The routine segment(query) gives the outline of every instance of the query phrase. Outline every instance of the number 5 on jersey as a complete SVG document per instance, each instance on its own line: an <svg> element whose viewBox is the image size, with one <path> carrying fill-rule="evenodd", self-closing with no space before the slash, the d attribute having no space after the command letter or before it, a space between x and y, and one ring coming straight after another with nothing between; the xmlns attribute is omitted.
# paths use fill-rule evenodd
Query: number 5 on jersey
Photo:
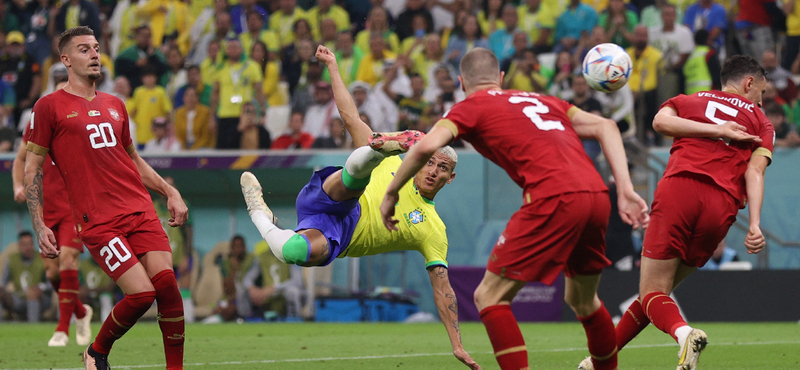
<svg viewBox="0 0 800 370"><path fill-rule="evenodd" d="M97 149L116 146L117 142L111 123L101 123L99 124L90 124L86 126L87 131L90 131L89 139L93 149Z"/></svg>

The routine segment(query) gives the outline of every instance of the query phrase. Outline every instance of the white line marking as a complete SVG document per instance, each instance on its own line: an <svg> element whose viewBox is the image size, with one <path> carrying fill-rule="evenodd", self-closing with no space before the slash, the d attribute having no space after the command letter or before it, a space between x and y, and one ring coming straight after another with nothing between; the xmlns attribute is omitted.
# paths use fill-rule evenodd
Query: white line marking
<svg viewBox="0 0 800 370"><path fill-rule="evenodd" d="M454 354L449 353L429 353L407 354L364 356L342 357L333 357L293 359L256 360L248 361L234 361L199 363L190 363L184 364L185 367L194 366L246 365L255 364L291 363L306 362L331 361L365 360L395 358L429 357L438 356L451 356ZM708 343L712 346L745 346L768 345L795 344L800 344L800 341L773 341L771 342L748 342ZM550 349L539 349L527 350L530 353L567 352L582 351L586 351L586 347L570 347L572 348ZM658 344L627 345L623 349L636 349L666 347L678 346L674 343L661 343ZM140 368L160 368L165 366L162 364L154 364L150 365L113 365L113 368L129 369ZM77 368L48 368L51 370L82 370L85 368L79 367ZM471 352L479 354L493 354L493 352ZM3 369L1 370L37 370L37 369Z"/></svg>

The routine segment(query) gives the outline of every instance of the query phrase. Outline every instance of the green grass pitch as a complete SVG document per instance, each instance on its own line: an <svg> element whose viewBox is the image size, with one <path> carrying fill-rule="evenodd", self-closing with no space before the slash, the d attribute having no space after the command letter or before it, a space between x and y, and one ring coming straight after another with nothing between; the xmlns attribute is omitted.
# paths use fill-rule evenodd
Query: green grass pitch
<svg viewBox="0 0 800 370"><path fill-rule="evenodd" d="M185 360L188 369L467 369L450 354L450 347L441 324L342 324L295 323L291 324L228 324L210 325L192 324L187 326ZM700 369L800 369L800 328L797 323L716 324L695 324L708 332L710 343L700 360ZM81 369L79 354L84 350L76 344L72 332L69 345L63 348L50 348L46 346L55 324L0 324L0 369ZM579 324L522 324L532 369L574 369L588 352L585 347L585 337ZM153 322L141 322L115 344L110 360L112 368L164 369L163 351L158 326ZM677 346L671 338L650 326L620 353L620 369L674 369L677 363ZM465 323L461 326L464 346L484 369L498 369L484 327L479 323ZM100 324L94 325L95 333Z"/></svg>

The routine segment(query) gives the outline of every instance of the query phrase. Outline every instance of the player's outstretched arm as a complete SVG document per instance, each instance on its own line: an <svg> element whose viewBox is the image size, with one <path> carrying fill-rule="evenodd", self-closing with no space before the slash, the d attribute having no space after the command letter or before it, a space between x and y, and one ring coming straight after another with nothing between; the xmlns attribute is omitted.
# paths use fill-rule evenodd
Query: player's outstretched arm
<svg viewBox="0 0 800 370"><path fill-rule="evenodd" d="M434 298L440 318L446 329L452 346L454 355L463 363L474 370L480 369L480 367L463 348L461 341L461 335L458 320L458 307L456 295L449 281L448 269L443 266L439 265L428 268L430 278L433 290Z"/></svg>
<svg viewBox="0 0 800 370"><path fill-rule="evenodd" d="M614 121L586 112L577 108L571 108L569 112L576 133L582 138L594 138L600 143L604 154L610 165L617 184L619 214L623 221L631 225L635 228L641 227L646 228L649 223L648 205L634 190L628 169L627 158L620 133Z"/></svg>
<svg viewBox="0 0 800 370"><path fill-rule="evenodd" d="M388 188L385 196L380 208L383 221L388 230L398 230L395 225L398 221L394 219L395 206L399 198L399 190L420 170L436 151L437 149L450 143L454 138L453 133L448 129L440 125L436 125L424 138L413 146L407 153Z"/></svg>
<svg viewBox="0 0 800 370"><path fill-rule="evenodd" d="M132 144L128 149L129 155L137 167L145 187L167 198L167 204L171 217L169 220L169 226L174 227L185 225L188 215L188 209L183 200L178 190L169 184L145 161L140 156Z"/></svg>
<svg viewBox="0 0 800 370"><path fill-rule="evenodd" d="M369 126L360 119L358 109L351 96L341 77L335 55L326 46L319 45L316 54L316 58L325 64L329 71L335 102L346 129L350 133L356 147L360 147L368 145L373 132Z"/></svg>
<svg viewBox="0 0 800 370"><path fill-rule="evenodd" d="M765 247L766 241L760 229L760 220L764 191L764 175L770 159L761 155L753 155L749 162L748 167L745 173L746 187L746 192L749 205L748 206L750 222L748 233L745 240L745 245L748 249L748 253L758 253Z"/></svg>
<svg viewBox="0 0 800 370"><path fill-rule="evenodd" d="M745 127L734 122L730 121L722 125L704 123L679 117L676 111L670 107L664 107L658 112L653 121L653 126L654 130L663 135L681 138L699 137L704 138L721 138L729 140L749 142L759 142L762 140L757 136L748 134Z"/></svg>
<svg viewBox="0 0 800 370"><path fill-rule="evenodd" d="M36 233L40 250L49 258L55 258L59 255L59 251L56 246L56 239L53 232L45 225L43 218L43 164L46 156L39 155L32 152L27 152L25 163L24 180L26 198L33 226Z"/></svg>
<svg viewBox="0 0 800 370"><path fill-rule="evenodd" d="M26 156L27 156L26 142L24 139L20 144L17 154L12 165L12 179L14 199L17 203L22 203L26 201L24 181L25 167Z"/></svg>

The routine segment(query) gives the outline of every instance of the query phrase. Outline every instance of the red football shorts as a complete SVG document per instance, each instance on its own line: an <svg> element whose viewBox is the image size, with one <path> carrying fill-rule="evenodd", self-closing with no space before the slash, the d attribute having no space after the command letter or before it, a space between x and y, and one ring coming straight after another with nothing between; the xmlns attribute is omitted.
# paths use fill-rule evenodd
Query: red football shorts
<svg viewBox="0 0 800 370"><path fill-rule="evenodd" d="M164 251L171 252L171 248L166 234L159 220L154 212L138 213L118 217L108 223L94 226L87 230L83 230L79 234L93 258L107 274L116 281L121 276L130 268L138 263L141 256L148 252L155 251Z"/></svg>
<svg viewBox="0 0 800 370"><path fill-rule="evenodd" d="M645 235L642 255L651 259L664 260L679 258L686 266L699 267L704 265L712 255L717 246L725 237L731 225L735 222L738 208L735 198L723 189L715 184L711 178L700 175L685 173L663 179L658 183L650 216L650 223Z"/></svg>
<svg viewBox="0 0 800 370"><path fill-rule="evenodd" d="M77 230L71 215L68 215L54 225L48 225L54 233L56 240L56 247L59 249L63 247L67 247L75 249L79 251L79 253L83 253L84 247L82 242L78 236ZM46 258L45 254L41 253L42 258Z"/></svg>
<svg viewBox="0 0 800 370"><path fill-rule="evenodd" d="M611 209L609 195L605 192L579 192L556 195L552 197L527 202L513 215L492 251L487 267L489 271L506 278L524 281L538 281L550 285L563 270L568 277L576 275L596 275L612 263L605 257L605 234L608 224Z"/></svg>

